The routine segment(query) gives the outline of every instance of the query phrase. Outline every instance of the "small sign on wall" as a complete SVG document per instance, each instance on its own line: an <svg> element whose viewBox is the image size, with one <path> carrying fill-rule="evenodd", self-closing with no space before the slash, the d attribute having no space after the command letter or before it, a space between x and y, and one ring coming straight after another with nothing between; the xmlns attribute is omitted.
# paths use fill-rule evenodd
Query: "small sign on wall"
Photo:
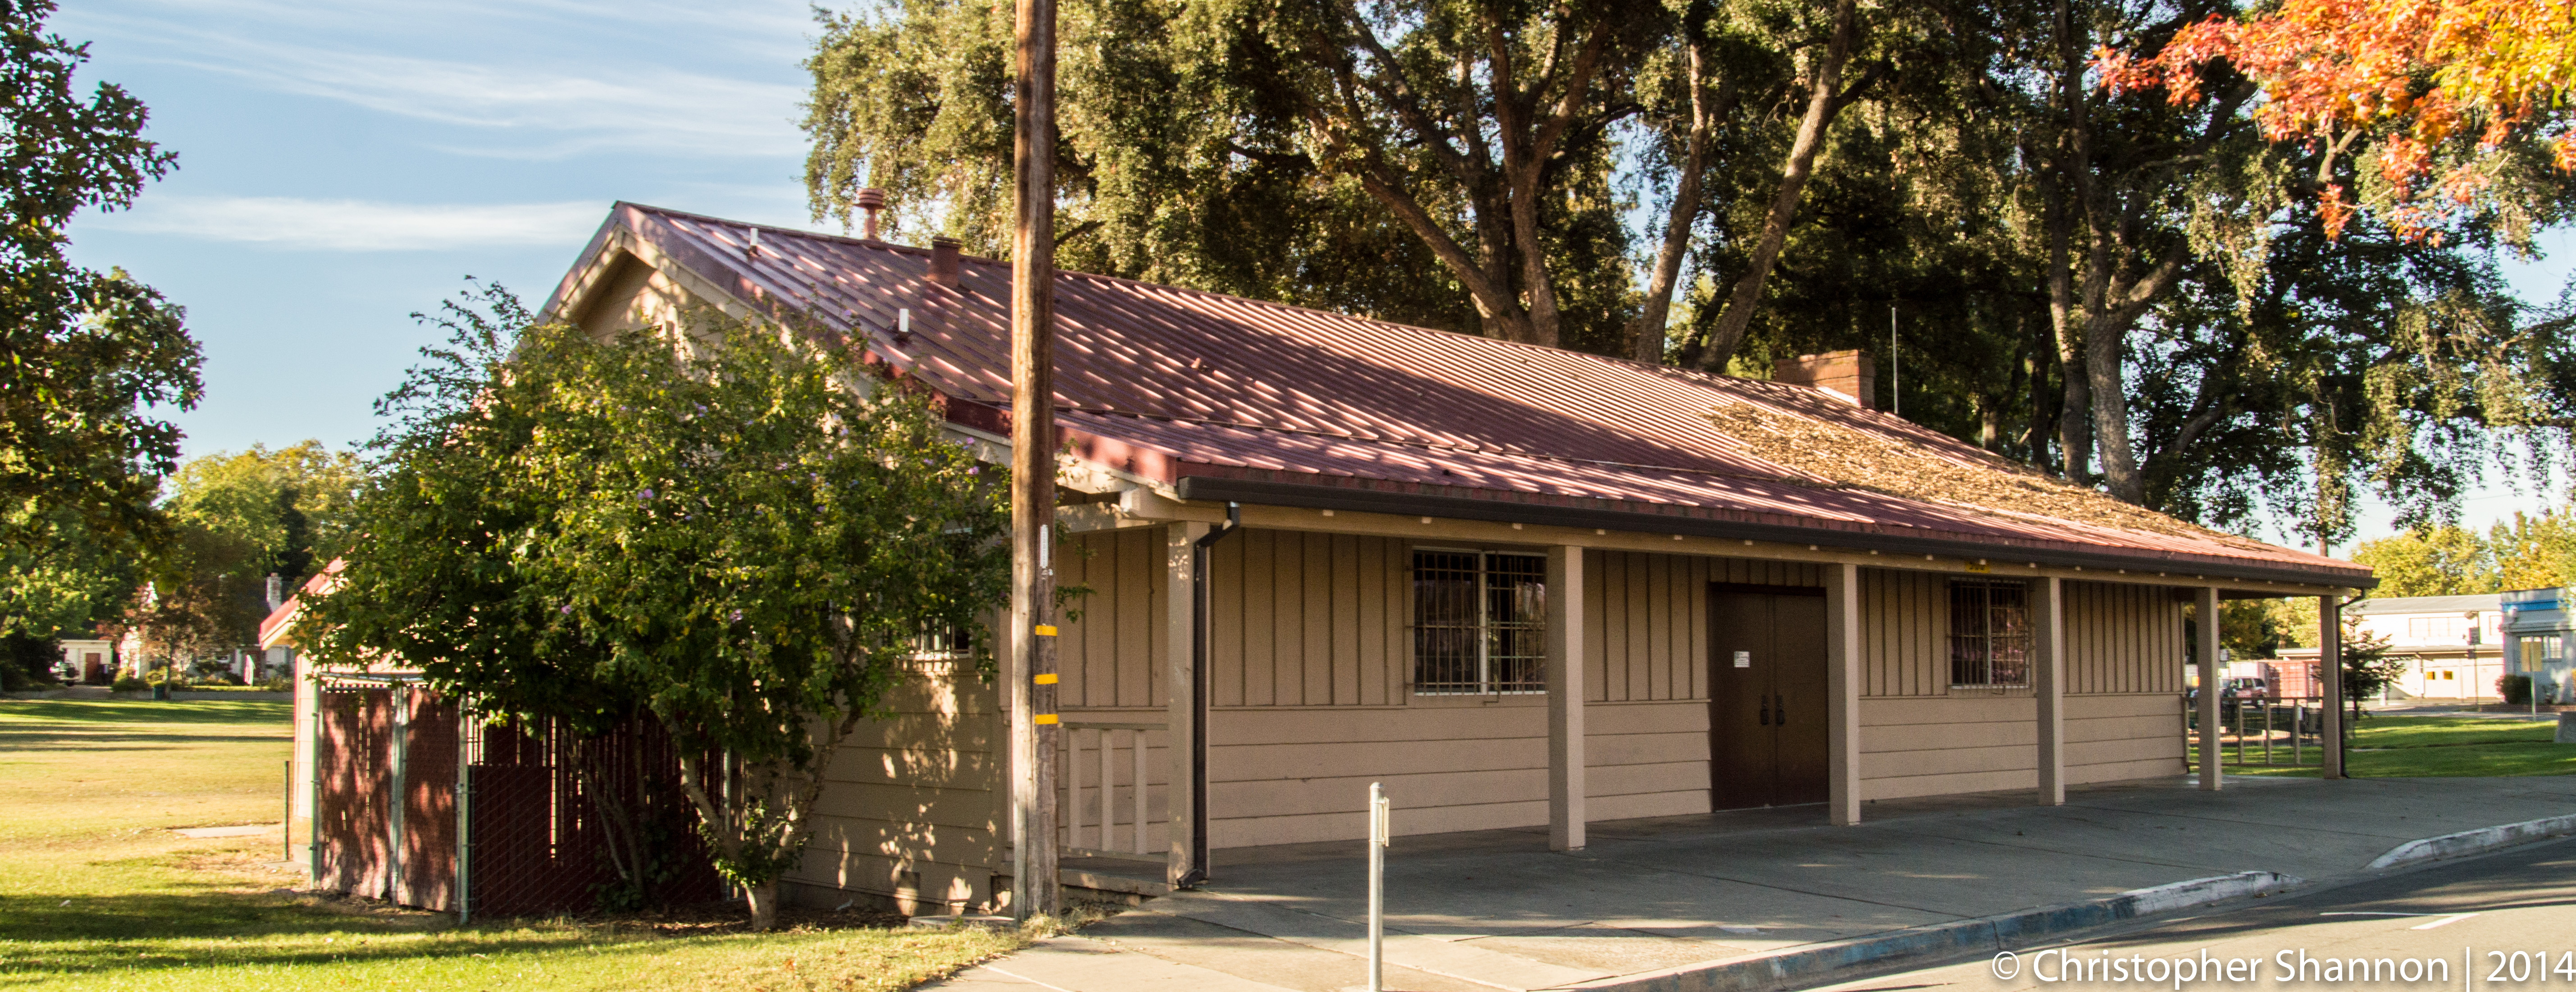
<svg viewBox="0 0 2576 992"><path fill-rule="evenodd" d="M1733 668L1751 668L1750 651L1734 651L1733 656Z"/></svg>

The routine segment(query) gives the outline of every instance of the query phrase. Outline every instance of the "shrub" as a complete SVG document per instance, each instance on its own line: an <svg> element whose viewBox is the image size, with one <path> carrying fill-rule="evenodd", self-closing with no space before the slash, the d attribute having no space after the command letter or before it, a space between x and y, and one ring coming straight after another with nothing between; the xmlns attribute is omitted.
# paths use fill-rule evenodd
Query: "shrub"
<svg viewBox="0 0 2576 992"><path fill-rule="evenodd" d="M294 679L290 675L279 674L269 676L261 681L258 686L261 690L275 692L292 692L295 687Z"/></svg>
<svg viewBox="0 0 2576 992"><path fill-rule="evenodd" d="M2497 689L2507 704L2518 705L2528 705L2531 701L2532 678L2524 674L2507 674L2498 679Z"/></svg>
<svg viewBox="0 0 2576 992"><path fill-rule="evenodd" d="M149 690L152 684L130 675L121 675L115 678L111 685L112 692L136 692Z"/></svg>

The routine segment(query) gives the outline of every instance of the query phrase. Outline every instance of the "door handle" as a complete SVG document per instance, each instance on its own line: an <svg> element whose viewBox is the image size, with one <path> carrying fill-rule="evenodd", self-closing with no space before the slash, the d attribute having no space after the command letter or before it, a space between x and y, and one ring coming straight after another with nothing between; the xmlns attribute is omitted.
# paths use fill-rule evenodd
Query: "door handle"
<svg viewBox="0 0 2576 992"><path fill-rule="evenodd" d="M1784 696L1774 696L1778 725L1785 726L1787 722Z"/></svg>
<svg viewBox="0 0 2576 992"><path fill-rule="evenodd" d="M1769 697L1766 695L1760 700L1759 719L1760 725L1767 726L1771 724L1770 715Z"/></svg>

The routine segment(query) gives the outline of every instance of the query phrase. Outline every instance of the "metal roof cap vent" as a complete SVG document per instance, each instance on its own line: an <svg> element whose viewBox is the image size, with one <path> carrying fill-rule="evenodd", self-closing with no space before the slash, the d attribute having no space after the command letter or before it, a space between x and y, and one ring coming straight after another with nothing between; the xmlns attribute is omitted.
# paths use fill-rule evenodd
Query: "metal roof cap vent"
<svg viewBox="0 0 2576 992"><path fill-rule="evenodd" d="M1873 409L1874 363L1870 356L1858 350L1843 350L1776 361L1774 369L1774 381L1814 387L1865 409Z"/></svg>
<svg viewBox="0 0 2576 992"><path fill-rule="evenodd" d="M855 204L862 212L862 225L861 238L869 240L878 240L880 228L879 219L886 202L884 190L873 187L866 187L856 191Z"/></svg>

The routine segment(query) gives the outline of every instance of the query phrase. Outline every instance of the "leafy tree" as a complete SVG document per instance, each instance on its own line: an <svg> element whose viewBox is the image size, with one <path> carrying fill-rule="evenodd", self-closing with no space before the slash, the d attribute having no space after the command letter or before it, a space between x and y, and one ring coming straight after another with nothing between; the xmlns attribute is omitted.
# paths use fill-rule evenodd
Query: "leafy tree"
<svg viewBox="0 0 2576 992"><path fill-rule="evenodd" d="M594 341L570 326L537 324L506 294L490 289L447 311L453 339L386 401L400 419L380 439L383 469L359 501L363 523L335 588L313 605L313 653L328 660L360 661L394 654L420 667L433 687L474 697L483 713L565 717L603 726L631 712L649 713L669 730L681 755L684 786L720 872L746 889L756 927L774 923L778 879L801 856L826 761L843 738L880 707L924 633L974 629L1002 598L1007 572L1001 480L946 438L927 404L836 350L774 325L695 314L685 336ZM968 653L989 671L983 637Z"/></svg>
<svg viewBox="0 0 2576 992"><path fill-rule="evenodd" d="M20 524L21 532L42 535L37 544L0 545L0 632L51 640L119 617L142 582L134 548L101 542L73 511L57 509L50 519Z"/></svg>
<svg viewBox="0 0 2576 992"><path fill-rule="evenodd" d="M275 451L256 444L246 452L212 454L189 461L172 479L162 508L171 520L171 539L151 567L151 590L129 621L140 630L148 658L221 657L255 642L258 624L270 612L265 596L268 575L277 575L288 590L297 587L318 562L327 562L344 544L363 470L353 453L328 451L319 441L311 440Z"/></svg>
<svg viewBox="0 0 2576 992"><path fill-rule="evenodd" d="M2457 595L2498 591L2497 576L2491 549L2475 533L2455 526L2443 525L2411 530L2392 537L2362 543L2354 548L2350 560L2371 567L2380 582L2373 594L2390 597Z"/></svg>
<svg viewBox="0 0 2576 992"><path fill-rule="evenodd" d="M2339 641L2341 655L2343 692L2352 717L2345 725L2348 729L2364 715L2361 703L2397 683L2406 671L2406 661L2387 657L2389 642L2385 636L2368 633L2359 626L2360 617L2348 609L2343 613L2344 629Z"/></svg>
<svg viewBox="0 0 2576 992"><path fill-rule="evenodd" d="M349 513L364 524L335 568L328 593L308 599L300 634L308 655L332 664L358 665L395 657L422 670L429 685L446 694L469 695L484 718L562 728L579 758L571 763L585 793L600 802L608 859L619 880L602 893L603 904L635 905L650 897L650 865L660 857L642 835L661 797L639 796L630 807L617 789L590 779L607 732L640 713L635 691L598 673L607 653L575 630L560 609L566 597L531 574L533 536L551 527L552 505L527 487L525 470L532 440L555 412L549 404L553 379L514 373L514 356L529 367L555 369L558 355L546 347L572 343L560 333L531 334L535 319L508 290L485 284L444 303L436 314L415 315L447 332L444 345L422 350L426 360L375 406L388 423L368 445L377 454Z"/></svg>
<svg viewBox="0 0 2576 992"><path fill-rule="evenodd" d="M1666 306L1722 171L1760 217L1735 289L1758 288L1776 260L1832 121L1887 70L1869 54L1870 16L1849 3L1819 9L1714 0L1660 5L1610 3L1528 7L1406 0L1359 4L1341 0L1095 0L1065 8L1059 98L1060 264L1531 342L1662 360ZM857 13L823 13L806 128L815 141L806 174L814 215L848 218L860 186L888 188L900 223L924 216L985 252L1003 251L1010 203L1009 10L954 0L905 0ZM1626 213L1640 207L1617 173L1630 160L1668 196L1650 209L1661 238L1641 302Z"/></svg>
<svg viewBox="0 0 2576 992"><path fill-rule="evenodd" d="M2491 528L2486 542L2497 573L2496 587L2508 590L2564 587L2570 584L2570 575L2576 575L2576 520L2566 506L2536 517L2517 512L2510 522L2500 522Z"/></svg>
<svg viewBox="0 0 2576 992"><path fill-rule="evenodd" d="M113 210L128 207L144 185L173 169L174 155L140 136L148 115L144 105L116 85L100 83L85 100L74 91L74 73L87 59L87 48L43 31L54 6L49 0L9 0L0 3L0 110L8 140L0 149L0 321L0 543L38 547L49 541L63 510L106 539L159 535L162 522L153 505L159 479L175 465L180 435L176 426L152 415L152 406L192 407L200 396L199 351L182 326L182 310L119 270L100 272L74 266L64 257L69 219L82 208Z"/></svg>
<svg viewBox="0 0 2576 992"><path fill-rule="evenodd" d="M2254 113L2272 140L2307 142L2326 151L2317 175L2318 205L2329 233L2339 233L2358 209L2370 210L2411 240L2432 237L2465 214L2503 214L2526 235L2532 223L2559 214L2542 170L2576 171L2576 13L2555 0L2288 0L2258 15L2191 24L2148 59L2129 52L2105 53L2100 66L2116 85L2166 87L2177 104L2195 101L2203 94L2208 64L2222 61L2260 86L2266 99ZM2331 170L2336 157L2363 157L2359 205Z"/></svg>
<svg viewBox="0 0 2576 992"><path fill-rule="evenodd" d="M522 463L535 492L555 508L552 528L536 535L538 585L564 593L561 612L580 635L607 652L601 674L633 689L679 744L683 780L722 874L745 888L757 929L774 922L778 878L801 858L827 761L842 739L880 707L925 633L972 629L1003 598L1007 571L1003 490L962 445L948 441L926 401L875 381L846 351L813 347L792 331L707 317L691 328L693 342L645 338L565 351L575 360L554 386L556 411Z"/></svg>

